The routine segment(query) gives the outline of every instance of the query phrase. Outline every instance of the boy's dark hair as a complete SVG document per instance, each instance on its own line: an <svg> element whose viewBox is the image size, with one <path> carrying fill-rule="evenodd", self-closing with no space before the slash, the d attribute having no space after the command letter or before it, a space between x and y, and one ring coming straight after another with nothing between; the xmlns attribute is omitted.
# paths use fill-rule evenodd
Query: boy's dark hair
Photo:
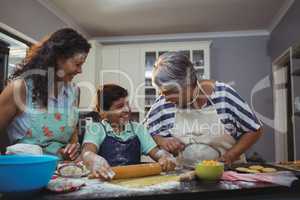
<svg viewBox="0 0 300 200"><path fill-rule="evenodd" d="M127 90L122 87L118 85L112 84L105 84L105 85L97 90L97 103L96 107L98 112L103 111L108 111L113 103L113 102L118 100L118 99L127 97L128 95L128 94Z"/></svg>

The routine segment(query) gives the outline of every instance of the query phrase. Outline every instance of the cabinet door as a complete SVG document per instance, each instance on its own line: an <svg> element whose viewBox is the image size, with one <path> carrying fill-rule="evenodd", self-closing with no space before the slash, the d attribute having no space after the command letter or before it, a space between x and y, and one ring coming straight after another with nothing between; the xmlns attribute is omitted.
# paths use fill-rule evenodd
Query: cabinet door
<svg viewBox="0 0 300 200"><path fill-rule="evenodd" d="M144 79L144 76L142 76L140 61L140 50L139 46L121 46L120 49L120 73L119 75L120 85L128 90L130 99L130 103L134 111L137 111L139 107L139 102L138 97L141 92L139 89L143 83Z"/></svg>
<svg viewBox="0 0 300 200"><path fill-rule="evenodd" d="M108 47L104 47L102 51L102 67L100 71L100 83L101 85L109 83L112 83L119 84L119 47L115 46L106 46Z"/></svg>
<svg viewBox="0 0 300 200"><path fill-rule="evenodd" d="M76 76L75 75L74 81L80 89L80 108L87 108L92 107L93 102L92 100L95 94L95 89L96 85L95 74L97 69L94 67L96 66L95 59L95 49L93 46L89 53L85 62L82 67L82 73Z"/></svg>

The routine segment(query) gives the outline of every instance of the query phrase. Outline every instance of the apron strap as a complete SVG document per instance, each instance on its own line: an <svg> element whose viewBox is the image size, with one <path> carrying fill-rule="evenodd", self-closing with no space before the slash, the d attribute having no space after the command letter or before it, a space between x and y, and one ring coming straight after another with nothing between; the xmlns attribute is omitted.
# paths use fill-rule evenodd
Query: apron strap
<svg viewBox="0 0 300 200"><path fill-rule="evenodd" d="M197 85L200 90L205 96L212 105L213 106L215 107L215 105L210 97L211 96L208 96L204 90L199 82L200 81L197 81Z"/></svg>
<svg viewBox="0 0 300 200"><path fill-rule="evenodd" d="M100 121L100 123L104 130L105 134L106 136L107 134L107 130L105 126L102 121L104 120Z"/></svg>
<svg viewBox="0 0 300 200"><path fill-rule="evenodd" d="M133 127L132 121L129 121L130 126L132 131L134 135L136 135L135 132L134 128Z"/></svg>

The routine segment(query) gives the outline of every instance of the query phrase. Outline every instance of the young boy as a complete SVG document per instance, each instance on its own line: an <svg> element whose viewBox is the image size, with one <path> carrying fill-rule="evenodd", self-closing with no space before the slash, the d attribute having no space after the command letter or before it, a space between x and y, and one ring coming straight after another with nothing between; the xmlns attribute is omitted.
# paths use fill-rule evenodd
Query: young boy
<svg viewBox="0 0 300 200"><path fill-rule="evenodd" d="M130 121L130 115L131 111L127 100L128 94L127 90L117 85L111 84L107 84L97 91L97 110L102 120L103 121L90 123L86 127L86 131L83 142L83 146L82 157L84 162L92 172L93 176L101 178L105 180L112 179L114 174L110 166L128 165L140 163L141 154L148 155L153 159L159 162L164 172L175 169L175 158L167 152L158 148L152 137L147 133L147 129L141 124Z"/></svg>

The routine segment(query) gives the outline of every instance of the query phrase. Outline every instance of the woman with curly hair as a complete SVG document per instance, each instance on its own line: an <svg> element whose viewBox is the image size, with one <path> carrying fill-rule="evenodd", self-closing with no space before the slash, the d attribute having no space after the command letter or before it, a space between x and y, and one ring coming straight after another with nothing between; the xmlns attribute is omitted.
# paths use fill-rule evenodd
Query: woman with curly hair
<svg viewBox="0 0 300 200"><path fill-rule="evenodd" d="M76 126L78 117L78 98L79 92L71 82L74 76L82 72L81 68L85 60L90 49L90 45L87 40L74 30L69 28L65 28L55 32L45 39L31 48L23 62L12 75L10 82L0 95L0 130L6 129L11 144L21 143L39 145L45 154L53 154L65 159L74 160L78 154L79 146L77 143Z"/></svg>

